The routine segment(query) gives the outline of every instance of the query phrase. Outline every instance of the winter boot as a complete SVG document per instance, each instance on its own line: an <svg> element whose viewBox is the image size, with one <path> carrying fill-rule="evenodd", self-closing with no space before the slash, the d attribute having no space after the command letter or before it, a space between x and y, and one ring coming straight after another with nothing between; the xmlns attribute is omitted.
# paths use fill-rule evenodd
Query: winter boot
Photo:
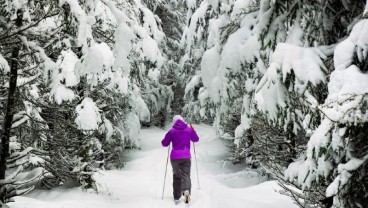
<svg viewBox="0 0 368 208"><path fill-rule="evenodd" d="M188 190L185 190L184 193L184 200L185 204L189 204L190 200L190 195Z"/></svg>
<svg viewBox="0 0 368 208"><path fill-rule="evenodd" d="M181 202L180 199L175 200L177 199L173 200L175 201L175 205L181 204L179 203Z"/></svg>

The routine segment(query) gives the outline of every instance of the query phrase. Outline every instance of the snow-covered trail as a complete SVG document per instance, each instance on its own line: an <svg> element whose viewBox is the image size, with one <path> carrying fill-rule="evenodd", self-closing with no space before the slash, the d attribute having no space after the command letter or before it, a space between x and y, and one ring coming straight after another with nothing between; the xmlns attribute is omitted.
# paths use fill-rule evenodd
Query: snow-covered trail
<svg viewBox="0 0 368 208"><path fill-rule="evenodd" d="M9 204L11 208L114 208L122 207L135 208L185 207L184 202L177 206L173 204L172 193L172 170L169 162L164 195L164 200L161 199L167 152L167 148L162 148L160 142L166 132L158 128L142 129L141 138L141 150L131 150L124 159L127 163L126 167L121 170L103 171L97 175L102 185L100 194L83 192L78 188L69 189L57 188L50 191L37 190L25 196L15 198L16 202ZM238 208L242 207L253 208L297 208L289 198L274 191L280 189L274 181L261 183L263 178L257 177L255 172L241 170L239 167L219 162L228 154L220 139L216 138L211 127L204 125L194 125L195 129L200 137L200 142L196 144L200 184L202 188L198 189L197 177L193 151L192 168L192 195L191 208Z"/></svg>

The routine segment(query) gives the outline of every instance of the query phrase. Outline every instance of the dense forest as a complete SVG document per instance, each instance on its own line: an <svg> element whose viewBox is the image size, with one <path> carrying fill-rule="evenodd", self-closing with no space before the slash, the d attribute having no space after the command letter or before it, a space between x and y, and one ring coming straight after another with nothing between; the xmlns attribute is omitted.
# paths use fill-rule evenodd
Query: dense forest
<svg viewBox="0 0 368 208"><path fill-rule="evenodd" d="M232 156L227 161L255 169L278 182L299 207L366 207L368 200L368 8L364 0L185 0L0 0L0 113L1 135L0 158L0 207L5 207L13 198L36 189L51 189L62 185L70 187L80 186L97 191L96 181L92 176L97 170L124 168L123 152L127 149L140 149L138 135L141 128L149 126L166 127L174 114L182 114L190 123L204 123L213 125L218 135L230 146Z"/></svg>

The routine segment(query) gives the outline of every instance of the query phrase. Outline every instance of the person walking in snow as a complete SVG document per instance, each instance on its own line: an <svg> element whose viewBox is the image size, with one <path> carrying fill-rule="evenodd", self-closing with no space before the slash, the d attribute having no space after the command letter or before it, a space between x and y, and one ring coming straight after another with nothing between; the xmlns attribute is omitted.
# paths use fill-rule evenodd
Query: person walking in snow
<svg viewBox="0 0 368 208"><path fill-rule="evenodd" d="M173 170L173 191L174 199L176 204L180 202L181 195L184 195L184 199L185 203L189 203L190 199L191 189L191 179L190 177L191 163L190 142L198 142L199 138L196 132L192 126L188 126L183 118L179 115L175 115L173 118L173 126L166 134L164 138L161 142L163 147L168 147L172 142L172 149L170 155L170 159Z"/></svg>

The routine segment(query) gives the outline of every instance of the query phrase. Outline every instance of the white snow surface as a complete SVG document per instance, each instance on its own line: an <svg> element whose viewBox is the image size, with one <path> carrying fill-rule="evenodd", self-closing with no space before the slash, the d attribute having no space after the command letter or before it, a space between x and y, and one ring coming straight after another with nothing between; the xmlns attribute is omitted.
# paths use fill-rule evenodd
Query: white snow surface
<svg viewBox="0 0 368 208"><path fill-rule="evenodd" d="M140 136L141 150L128 150L125 157L126 167L120 170L101 171L94 176L100 183L100 190L99 194L84 192L79 188L68 189L61 187L50 191L42 190L35 190L24 196L15 197L15 202L9 204L11 208L119 208L123 207L136 208L147 208L186 207L184 203L175 206L172 196L172 171L169 163L163 200L161 200L167 152L167 148L163 148L160 143L166 131L156 128L142 129ZM220 139L216 137L212 127L204 125L193 125L200 138L200 142L196 144L200 189L198 187L194 155L192 147L192 189L191 208L238 208L242 207L253 208L296 208L291 199L277 192L280 188L275 181L263 182L264 178L258 176L256 172L244 169L239 166L235 166L229 163L218 162L227 156L228 152Z"/></svg>

